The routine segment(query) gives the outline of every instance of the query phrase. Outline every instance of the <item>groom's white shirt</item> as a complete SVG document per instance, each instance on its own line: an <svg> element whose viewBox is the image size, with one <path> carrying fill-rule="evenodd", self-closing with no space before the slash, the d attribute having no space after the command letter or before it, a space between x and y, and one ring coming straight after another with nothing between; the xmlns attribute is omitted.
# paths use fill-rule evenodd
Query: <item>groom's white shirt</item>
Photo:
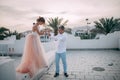
<svg viewBox="0 0 120 80"><path fill-rule="evenodd" d="M55 52L60 53L66 52L66 44L67 34L65 33L61 34L57 34L59 35L55 36L55 41L57 41L57 51Z"/></svg>

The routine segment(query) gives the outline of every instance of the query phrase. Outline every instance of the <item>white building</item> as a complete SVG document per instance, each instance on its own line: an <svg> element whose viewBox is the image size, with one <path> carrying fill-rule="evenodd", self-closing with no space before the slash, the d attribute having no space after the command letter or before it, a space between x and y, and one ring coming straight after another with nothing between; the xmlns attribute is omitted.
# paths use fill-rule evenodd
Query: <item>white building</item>
<svg viewBox="0 0 120 80"><path fill-rule="evenodd" d="M82 34L85 33L89 32L90 30L94 28L94 26L82 26L80 27L76 27L72 29L72 34L75 35L77 31L77 33L78 35L82 33Z"/></svg>

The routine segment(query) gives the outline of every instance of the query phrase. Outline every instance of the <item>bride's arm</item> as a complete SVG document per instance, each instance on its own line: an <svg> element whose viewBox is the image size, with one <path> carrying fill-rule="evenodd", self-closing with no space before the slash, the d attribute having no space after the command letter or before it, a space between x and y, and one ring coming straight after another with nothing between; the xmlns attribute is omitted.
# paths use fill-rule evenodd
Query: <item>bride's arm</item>
<svg viewBox="0 0 120 80"><path fill-rule="evenodd" d="M40 25L36 23L33 27L32 30L34 33L36 31L39 35L43 35L45 33L43 31L39 31L38 26Z"/></svg>
<svg viewBox="0 0 120 80"><path fill-rule="evenodd" d="M34 32L36 31L36 30L34 26L32 28L33 33Z"/></svg>
<svg viewBox="0 0 120 80"><path fill-rule="evenodd" d="M32 31L35 32L37 29L38 24L37 23L32 27Z"/></svg>

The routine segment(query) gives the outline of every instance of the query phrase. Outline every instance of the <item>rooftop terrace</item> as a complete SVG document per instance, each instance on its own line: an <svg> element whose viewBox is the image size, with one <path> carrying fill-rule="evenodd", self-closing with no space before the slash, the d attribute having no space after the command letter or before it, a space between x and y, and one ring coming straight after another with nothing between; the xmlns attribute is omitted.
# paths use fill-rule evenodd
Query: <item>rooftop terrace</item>
<svg viewBox="0 0 120 80"><path fill-rule="evenodd" d="M56 78L53 77L55 72L55 63L53 63L49 70L48 70L41 74L43 75L39 77L39 80L120 80L120 51L114 50L68 50L67 53L67 57L68 71L69 77L67 78L66 79L63 75L63 70L61 61L60 63L60 76ZM21 57L10 57L14 59L15 59L15 68L18 65L21 59ZM17 79L21 79L19 78L24 76L20 76L17 72Z"/></svg>

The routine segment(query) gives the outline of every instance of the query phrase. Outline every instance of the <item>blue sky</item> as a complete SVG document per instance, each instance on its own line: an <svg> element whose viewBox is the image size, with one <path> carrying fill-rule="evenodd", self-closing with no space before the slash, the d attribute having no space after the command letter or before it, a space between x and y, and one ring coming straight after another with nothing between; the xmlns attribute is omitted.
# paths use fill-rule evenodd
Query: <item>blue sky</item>
<svg viewBox="0 0 120 80"><path fill-rule="evenodd" d="M100 19L98 18L106 17L110 17L114 16L115 18L119 18L120 16L120 0L0 0L0 26L5 26L10 29L13 30L17 30L21 32L26 30L30 30L32 26L32 23L35 22L35 21L38 16L42 16L45 17L46 20L51 17L57 17L64 18L64 20L69 20L68 25L68 27L72 27L86 25L85 19L88 18L89 18L89 23L90 21L92 26L93 25L93 21Z"/></svg>

